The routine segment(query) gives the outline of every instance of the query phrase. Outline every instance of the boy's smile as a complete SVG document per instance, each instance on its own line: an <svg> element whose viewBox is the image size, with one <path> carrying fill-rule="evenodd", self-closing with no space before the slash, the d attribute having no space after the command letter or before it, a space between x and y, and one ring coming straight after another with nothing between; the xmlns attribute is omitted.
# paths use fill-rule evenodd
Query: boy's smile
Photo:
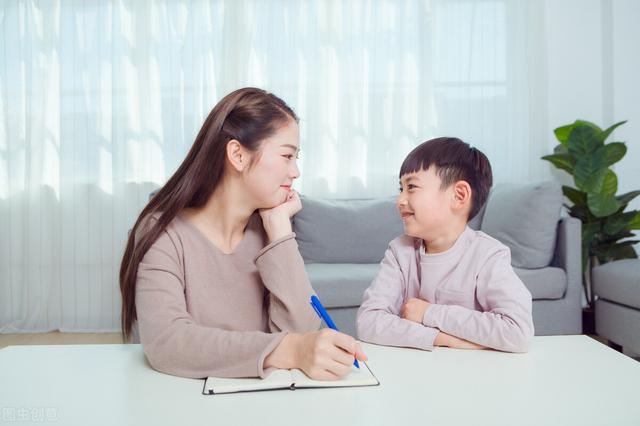
<svg viewBox="0 0 640 426"><path fill-rule="evenodd" d="M414 216L414 214L413 212L405 211L407 210L400 209L400 214L402 219L405 220L410 218Z"/></svg>

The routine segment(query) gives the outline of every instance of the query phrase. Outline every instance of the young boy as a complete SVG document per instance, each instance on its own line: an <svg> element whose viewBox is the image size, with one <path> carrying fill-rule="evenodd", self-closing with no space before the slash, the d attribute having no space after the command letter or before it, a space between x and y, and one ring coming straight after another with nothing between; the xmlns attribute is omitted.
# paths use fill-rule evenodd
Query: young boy
<svg viewBox="0 0 640 426"><path fill-rule="evenodd" d="M403 162L400 172L400 193L397 204L404 226L405 234L393 240L389 245L377 276L365 293L363 302L358 312L357 325L359 338L372 343L432 350L434 346L476 349L489 348L512 352L527 352L534 332L531 294L512 269L509 248L486 234L468 227L467 222L477 215L486 201L492 182L491 165L483 153L456 138L437 138L426 142L415 148Z"/></svg>

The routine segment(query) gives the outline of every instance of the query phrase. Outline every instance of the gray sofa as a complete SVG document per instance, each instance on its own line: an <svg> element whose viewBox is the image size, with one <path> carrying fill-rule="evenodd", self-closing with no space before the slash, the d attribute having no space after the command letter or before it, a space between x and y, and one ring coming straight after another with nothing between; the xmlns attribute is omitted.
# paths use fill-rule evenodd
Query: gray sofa
<svg viewBox="0 0 640 426"><path fill-rule="evenodd" d="M534 323L537 335L564 334L578 334L582 332L581 288L581 222L575 218L561 217L562 197L561 187L553 182L527 185L502 184L494 188L484 209L469 225L498 239L511 248L513 268L532 294ZM294 229L311 283L320 298L341 330L356 337L355 318L364 292L375 276L389 242L404 231L395 206L395 197L363 200L322 200L302 196L303 208L293 219Z"/></svg>
<svg viewBox="0 0 640 426"><path fill-rule="evenodd" d="M592 272L592 277L594 292L598 297L595 303L595 309L596 331L598 335L606 337L610 342L618 345L627 353L634 356L640 356L640 259L622 259L595 267Z"/></svg>

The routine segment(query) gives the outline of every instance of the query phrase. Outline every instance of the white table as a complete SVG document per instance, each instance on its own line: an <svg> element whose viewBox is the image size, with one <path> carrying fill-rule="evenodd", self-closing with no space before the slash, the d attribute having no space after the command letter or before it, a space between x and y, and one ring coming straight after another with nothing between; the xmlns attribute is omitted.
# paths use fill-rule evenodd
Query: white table
<svg viewBox="0 0 640 426"><path fill-rule="evenodd" d="M452 424L525 425L640 425L640 363L629 358L586 336L536 337L529 354L510 354L491 351L467 351L440 348L432 352L364 345L372 370L381 382L380 386L363 388L290 390L207 396L201 394L204 381L174 377L159 373L149 368L140 345L15 346L0 349L0 423L21 424L43 420L66 425L221 425L254 424L327 425L429 425Z"/></svg>

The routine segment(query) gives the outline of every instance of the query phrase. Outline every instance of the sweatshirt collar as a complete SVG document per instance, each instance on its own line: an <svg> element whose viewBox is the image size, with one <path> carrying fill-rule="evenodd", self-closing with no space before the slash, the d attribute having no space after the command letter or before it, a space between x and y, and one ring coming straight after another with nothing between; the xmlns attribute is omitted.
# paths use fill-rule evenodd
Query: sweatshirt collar
<svg viewBox="0 0 640 426"><path fill-rule="evenodd" d="M426 253L424 246L424 241L421 239L416 239L419 245L418 249L421 263L431 263L442 262L456 257L460 257L471 243L476 233L467 225L464 230L456 240L452 247L443 252L432 254Z"/></svg>

